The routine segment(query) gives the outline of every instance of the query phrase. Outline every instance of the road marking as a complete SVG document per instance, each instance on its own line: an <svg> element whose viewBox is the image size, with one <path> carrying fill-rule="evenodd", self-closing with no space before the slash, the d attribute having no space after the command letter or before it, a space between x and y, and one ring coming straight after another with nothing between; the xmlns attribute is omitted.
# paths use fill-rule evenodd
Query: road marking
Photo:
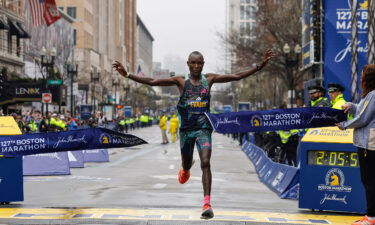
<svg viewBox="0 0 375 225"><path fill-rule="evenodd" d="M167 184L163 183L159 183L155 184L151 187L154 189L161 189L167 186Z"/></svg>
<svg viewBox="0 0 375 225"><path fill-rule="evenodd" d="M128 156L123 157L115 161L104 164L100 167L98 168L109 168L117 165L122 164L127 161L131 160L138 157L149 153L156 150L160 149L160 146L153 146L155 147L148 149L147 147L146 149L130 155Z"/></svg>
<svg viewBox="0 0 375 225"><path fill-rule="evenodd" d="M200 220L200 210L181 210L159 209L103 209L99 208L61 209L56 209L10 208L2 208L0 211L0 218L7 219L89 219L107 219L130 220L146 220L150 219L169 220ZM326 224L339 225L345 225L353 221L360 219L360 216L347 215L325 215L324 213L318 214L306 214L300 213L296 214L290 213L260 212L238 211L231 211L215 210L215 217L211 220L218 221L226 220L235 221L268 222L274 222L292 224L299 224L322 225Z"/></svg>

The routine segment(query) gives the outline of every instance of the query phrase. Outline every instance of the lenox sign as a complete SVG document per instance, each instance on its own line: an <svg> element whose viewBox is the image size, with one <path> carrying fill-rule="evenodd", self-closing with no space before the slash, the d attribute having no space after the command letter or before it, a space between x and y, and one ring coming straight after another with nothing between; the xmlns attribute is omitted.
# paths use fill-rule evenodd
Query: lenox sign
<svg viewBox="0 0 375 225"><path fill-rule="evenodd" d="M41 94L40 92L40 88L16 88L15 91L16 95L37 95Z"/></svg>

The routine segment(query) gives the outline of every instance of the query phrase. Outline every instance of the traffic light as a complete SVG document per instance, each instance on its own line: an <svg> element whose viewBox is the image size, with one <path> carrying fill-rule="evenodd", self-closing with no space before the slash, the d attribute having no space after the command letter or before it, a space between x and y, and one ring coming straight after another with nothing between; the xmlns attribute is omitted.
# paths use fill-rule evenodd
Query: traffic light
<svg viewBox="0 0 375 225"><path fill-rule="evenodd" d="M117 107L117 109L122 109L124 107L120 104L118 104Z"/></svg>

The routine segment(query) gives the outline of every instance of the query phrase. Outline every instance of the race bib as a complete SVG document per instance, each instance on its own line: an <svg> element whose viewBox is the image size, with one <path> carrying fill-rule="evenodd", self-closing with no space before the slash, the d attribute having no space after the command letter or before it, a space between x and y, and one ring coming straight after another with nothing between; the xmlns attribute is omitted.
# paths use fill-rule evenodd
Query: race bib
<svg viewBox="0 0 375 225"><path fill-rule="evenodd" d="M188 100L187 103L188 104L187 107L189 113L204 113L208 111L207 109L208 107L208 101L196 100Z"/></svg>

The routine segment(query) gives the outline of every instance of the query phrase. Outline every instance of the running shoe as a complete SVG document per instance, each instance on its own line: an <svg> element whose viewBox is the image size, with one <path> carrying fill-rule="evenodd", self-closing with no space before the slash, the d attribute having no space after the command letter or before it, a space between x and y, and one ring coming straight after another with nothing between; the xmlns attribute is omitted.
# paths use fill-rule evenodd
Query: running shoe
<svg viewBox="0 0 375 225"><path fill-rule="evenodd" d="M351 224L354 225L375 225L375 219L371 219L371 220L366 216L363 217L363 218L358 221L357 221Z"/></svg>
<svg viewBox="0 0 375 225"><path fill-rule="evenodd" d="M181 168L178 174L178 179L181 185L182 184L183 184L189 180L190 176L190 171L188 171L190 170L186 171L182 168Z"/></svg>
<svg viewBox="0 0 375 225"><path fill-rule="evenodd" d="M213 209L212 208L210 204L204 204L202 211L201 217L199 218L204 219L210 219L214 217Z"/></svg>

